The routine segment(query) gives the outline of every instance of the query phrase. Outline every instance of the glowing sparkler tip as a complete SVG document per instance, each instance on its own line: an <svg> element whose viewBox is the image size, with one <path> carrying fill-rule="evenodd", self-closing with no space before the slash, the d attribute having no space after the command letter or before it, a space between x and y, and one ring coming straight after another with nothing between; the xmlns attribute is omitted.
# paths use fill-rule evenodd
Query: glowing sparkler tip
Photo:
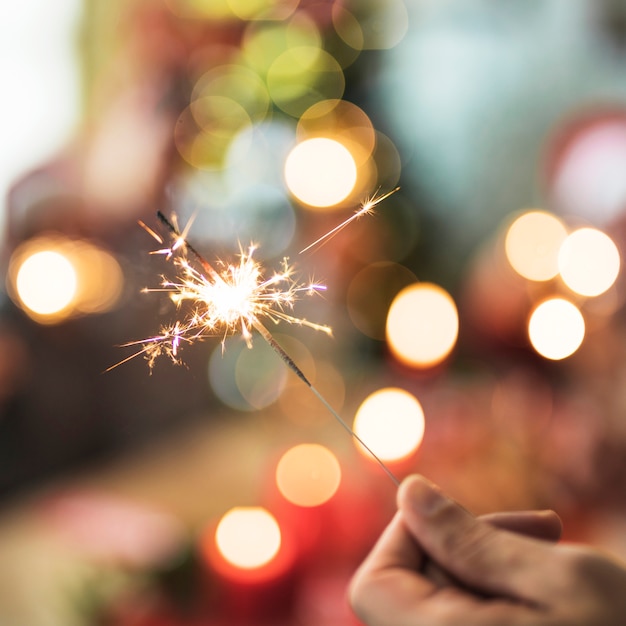
<svg viewBox="0 0 626 626"><path fill-rule="evenodd" d="M165 292L180 312L174 324L162 327L157 335L125 345L141 347L133 356L143 355L151 369L159 356L166 356L176 363L180 363L179 353L184 344L191 344L209 337L222 336L222 346L226 336L239 333L248 346L252 345L252 328L258 328L263 319L274 323L285 322L332 334L330 328L290 314L294 303L303 292L309 295L325 290L325 286L318 283L303 284L294 279L294 270L286 256L282 261L282 268L267 279L263 278L263 268L253 255L259 247L253 243L246 248L239 246L238 262L229 263L218 260L214 267L190 245L186 238L190 223L180 233L175 218L170 221L159 211L158 218L168 228L173 244L151 252L164 255L176 270L173 277L162 276L160 288L143 288L143 292ZM140 221L141 226L163 246L166 240Z"/></svg>
<svg viewBox="0 0 626 626"><path fill-rule="evenodd" d="M371 196L363 201L359 209L357 209L353 215L300 251L300 254L304 253L318 245L325 243L337 234L352 222L367 214L371 214L376 206L390 196L398 191L400 188L399 186L381 195L377 195L379 190L378 190Z"/></svg>

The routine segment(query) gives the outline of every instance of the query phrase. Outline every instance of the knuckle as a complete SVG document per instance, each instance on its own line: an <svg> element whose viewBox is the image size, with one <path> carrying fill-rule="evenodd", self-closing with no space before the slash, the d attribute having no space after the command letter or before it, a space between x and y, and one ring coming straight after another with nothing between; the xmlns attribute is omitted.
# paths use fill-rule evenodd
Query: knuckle
<svg viewBox="0 0 626 626"><path fill-rule="evenodd" d="M452 555L457 559L466 563L471 563L482 562L492 546L496 532L484 523L475 523L459 532L449 532L443 537L442 546L445 553Z"/></svg>

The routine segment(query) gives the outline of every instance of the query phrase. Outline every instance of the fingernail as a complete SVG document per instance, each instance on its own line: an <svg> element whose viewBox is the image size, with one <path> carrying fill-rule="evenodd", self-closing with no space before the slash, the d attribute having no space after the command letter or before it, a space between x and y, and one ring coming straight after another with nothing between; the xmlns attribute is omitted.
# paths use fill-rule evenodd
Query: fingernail
<svg viewBox="0 0 626 626"><path fill-rule="evenodd" d="M401 488L404 492L400 497L401 501L405 502L415 511L422 515L427 516L432 515L437 511L445 504L446 500L444 496L437 486L421 476L413 476L406 480L403 484Z"/></svg>

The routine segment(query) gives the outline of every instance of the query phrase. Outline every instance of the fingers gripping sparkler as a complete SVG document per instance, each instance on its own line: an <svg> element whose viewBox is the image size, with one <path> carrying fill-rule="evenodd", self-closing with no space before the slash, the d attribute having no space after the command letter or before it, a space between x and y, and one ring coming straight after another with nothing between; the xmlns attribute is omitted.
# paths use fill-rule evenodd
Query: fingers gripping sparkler
<svg viewBox="0 0 626 626"><path fill-rule="evenodd" d="M157 215L173 237L172 245L168 246L160 235L141 221L140 225L163 247L151 253L165 256L178 270L175 279L163 278L160 288L143 290L149 292L166 292L178 308L187 302L191 309L172 324L162 327L159 334L123 345L140 347L138 351L115 365L111 369L141 355L148 361L149 368L153 367L158 357L165 355L175 363L180 363L179 352L183 344L190 344L208 337L222 336L222 347L227 336L239 331L249 348L252 344L252 329L256 330L281 359L316 396L334 418L371 456L398 487L399 481L387 466L343 419L278 343L263 323L264 318L275 323L280 321L305 326L332 335L330 327L296 317L289 312L297 298L303 293L311 294L325 290L325 286L317 283L301 284L294 280L292 268L285 257L281 270L267 279L263 278L261 264L253 258L255 246L240 251L238 264L226 264L220 261L214 266L187 241L191 220L181 233L174 218L171 222L160 210ZM397 190L395 190L377 198L372 198L351 218L306 248L307 250L337 232ZM187 253L190 253L202 270L195 267Z"/></svg>

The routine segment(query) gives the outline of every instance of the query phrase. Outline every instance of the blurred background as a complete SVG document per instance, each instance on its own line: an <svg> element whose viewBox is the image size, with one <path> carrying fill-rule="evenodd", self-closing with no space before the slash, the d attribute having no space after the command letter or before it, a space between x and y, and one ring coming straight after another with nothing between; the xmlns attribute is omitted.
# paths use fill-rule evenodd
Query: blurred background
<svg viewBox="0 0 626 626"><path fill-rule="evenodd" d="M219 329L204 340L177 343L177 330L190 313L161 289L180 272L171 234L156 211L179 223L193 248L226 275L234 275L252 242L262 281L283 270L285 256L293 273L286 285L324 285L285 309L295 320L262 321L322 396L398 478L421 471L476 513L529 508L554 508L564 520L566 540L589 542L626 559L626 326L621 258L626 246L626 6L621 0L214 0L26 0L0 9L0 56L5 96L0 104L0 191L3 285L0 295L0 623L19 626L356 625L344 597L350 576L394 512L395 484L256 331ZM332 336L302 322L332 327Z"/></svg>

